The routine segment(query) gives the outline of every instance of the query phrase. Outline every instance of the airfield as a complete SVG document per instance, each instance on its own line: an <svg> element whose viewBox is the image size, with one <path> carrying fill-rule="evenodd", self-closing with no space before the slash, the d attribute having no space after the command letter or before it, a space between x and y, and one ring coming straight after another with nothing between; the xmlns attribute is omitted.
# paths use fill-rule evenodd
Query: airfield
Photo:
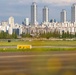
<svg viewBox="0 0 76 75"><path fill-rule="evenodd" d="M73 40L69 41L61 40L63 41L58 40L60 41L52 40L53 41L49 40L28 40L30 41L26 40L25 41L21 40L11 40L11 42L9 42L6 40L4 41L0 41L0 75L76 75L76 57L75 59L76 55L76 41ZM32 45L32 49L17 49L17 45Z"/></svg>

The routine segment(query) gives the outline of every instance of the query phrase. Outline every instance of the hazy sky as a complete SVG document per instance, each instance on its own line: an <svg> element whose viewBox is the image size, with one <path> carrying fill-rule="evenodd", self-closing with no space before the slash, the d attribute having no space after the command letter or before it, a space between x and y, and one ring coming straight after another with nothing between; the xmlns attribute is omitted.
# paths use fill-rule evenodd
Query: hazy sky
<svg viewBox="0 0 76 75"><path fill-rule="evenodd" d="M19 23L23 23L21 22L25 19L23 18L28 18L26 17L30 18L30 11L31 7L30 7L32 3L32 2L36 2L38 7L38 21L41 22L42 20L42 10L45 5L48 6L49 10L49 19L56 19L58 22L60 19L60 11L61 13L62 9L65 9L67 12L67 17L69 21L70 19L71 14L70 16L71 10L71 5L76 2L76 0L0 0L0 21L4 21L8 20L9 17L12 16L15 18L15 23L18 22Z"/></svg>

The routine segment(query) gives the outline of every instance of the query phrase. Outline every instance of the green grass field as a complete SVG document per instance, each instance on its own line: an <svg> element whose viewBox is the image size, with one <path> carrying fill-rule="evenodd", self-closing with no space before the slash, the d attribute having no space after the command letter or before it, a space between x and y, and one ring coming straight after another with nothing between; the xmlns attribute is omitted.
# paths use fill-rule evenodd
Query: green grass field
<svg viewBox="0 0 76 75"><path fill-rule="evenodd" d="M49 41L10 41L12 42L2 41L0 42L0 46L7 46L10 45L8 46L12 45L10 46L22 45L26 45L39 46L75 46L76 48L76 41L51 41L47 40Z"/></svg>
<svg viewBox="0 0 76 75"><path fill-rule="evenodd" d="M29 51L33 52L32 51L40 52L47 51L45 52L50 51L75 51L76 49L76 48L38 48L26 49L20 49L12 48L14 49L8 48L2 48L1 47L0 52L31 52Z"/></svg>
<svg viewBox="0 0 76 75"><path fill-rule="evenodd" d="M50 40L46 41L39 41L35 40L37 41L33 40L35 41L12 41L10 42L6 41L2 41L0 42L0 46L13 46L22 45L26 45L39 46L60 46L56 48L37 48L27 49L23 49L17 50L19 49L13 49L9 48L8 50L8 48L4 48L0 49L0 52L19 52L24 51L22 52L29 51L62 51L66 50L64 51L70 50L68 51L75 50L76 50L76 41L48 41ZM66 46L66 48L58 48L61 46ZM74 47L75 48L70 48L70 47ZM68 48L67 49L67 47L68 47Z"/></svg>

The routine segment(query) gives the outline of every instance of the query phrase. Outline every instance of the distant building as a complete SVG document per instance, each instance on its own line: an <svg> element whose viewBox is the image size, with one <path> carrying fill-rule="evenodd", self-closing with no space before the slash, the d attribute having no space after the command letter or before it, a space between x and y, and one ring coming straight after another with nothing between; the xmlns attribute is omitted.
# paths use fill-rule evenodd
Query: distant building
<svg viewBox="0 0 76 75"><path fill-rule="evenodd" d="M67 18L67 14L66 10L63 9L61 13L60 18L62 23L65 23Z"/></svg>
<svg viewBox="0 0 76 75"><path fill-rule="evenodd" d="M2 21L1 24L3 26L7 26L8 25L8 21Z"/></svg>
<svg viewBox="0 0 76 75"><path fill-rule="evenodd" d="M71 21L72 23L76 23L76 4L73 4L71 8Z"/></svg>
<svg viewBox="0 0 76 75"><path fill-rule="evenodd" d="M55 19L51 19L49 23L49 11L48 7L44 6L43 11L43 22L40 24L37 23L37 6L35 2L33 2L31 6L31 22L29 26L29 18L27 18L24 20L22 25L17 23L15 25L14 20L15 19L11 16L12 17L9 17L8 21L2 21L0 24L0 33L2 31L6 32L11 35L13 34L11 33L16 33L17 35L21 35L23 33L28 34L26 33L33 35L31 36L36 36L36 34L39 35L41 33L45 33L58 31L61 35L63 31L67 33L68 32L74 34L76 33L76 4L73 4L71 8L71 22L68 22L67 19L67 14L66 10L63 9L60 14L60 21L62 22L56 22L56 20Z"/></svg>
<svg viewBox="0 0 76 75"><path fill-rule="evenodd" d="M14 19L11 15L11 18L10 16L8 22L10 26L10 27L14 27Z"/></svg>
<svg viewBox="0 0 76 75"><path fill-rule="evenodd" d="M31 25L36 25L37 23L37 6L35 2L33 2L31 6Z"/></svg>
<svg viewBox="0 0 76 75"><path fill-rule="evenodd" d="M29 24L29 18L25 18L27 19L24 19L24 23L27 27Z"/></svg>
<svg viewBox="0 0 76 75"><path fill-rule="evenodd" d="M48 7L44 6L43 11L43 22L48 22L49 20L49 11Z"/></svg>
<svg viewBox="0 0 76 75"><path fill-rule="evenodd" d="M21 35L23 31L22 28L19 28L19 35Z"/></svg>
<svg viewBox="0 0 76 75"><path fill-rule="evenodd" d="M56 19L52 19L51 18L50 23L56 22Z"/></svg>
<svg viewBox="0 0 76 75"><path fill-rule="evenodd" d="M13 31L12 27L9 27L8 32L8 34L12 35Z"/></svg>
<svg viewBox="0 0 76 75"><path fill-rule="evenodd" d="M19 35L19 29L13 29L13 33L16 33L14 34Z"/></svg>

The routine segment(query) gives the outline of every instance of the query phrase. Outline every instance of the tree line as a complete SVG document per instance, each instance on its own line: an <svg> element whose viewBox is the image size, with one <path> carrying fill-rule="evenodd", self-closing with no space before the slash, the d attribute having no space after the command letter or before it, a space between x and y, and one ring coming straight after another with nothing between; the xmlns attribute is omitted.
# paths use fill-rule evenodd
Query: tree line
<svg viewBox="0 0 76 75"><path fill-rule="evenodd" d="M2 31L0 33L0 39L16 39L17 38L17 34L15 33L14 33L11 35L6 32Z"/></svg>
<svg viewBox="0 0 76 75"><path fill-rule="evenodd" d="M28 34L23 33L21 36L24 38L27 38L25 37L30 38L34 37L37 38L48 38L46 39L53 38L76 38L76 33L74 34L68 32L64 32L64 30L61 35L60 32L56 31L52 32L50 32L44 33L46 32L37 34L34 36L30 35L32 34L26 33Z"/></svg>
<svg viewBox="0 0 76 75"><path fill-rule="evenodd" d="M33 34L33 35L30 34L28 33L26 35L25 33L22 33L20 36L23 38L32 38L35 37L35 38L46 38L49 39L49 38L76 38L76 33L75 34L69 33L69 32L65 32L63 31L61 35L60 32L57 31L54 31L54 32L48 32L46 33L44 32L44 33L39 33L39 34L38 33L37 34L35 33L35 35ZM14 33L11 35L6 32L3 31L0 32L0 39L17 39L18 38L16 33ZM34 36L33 35L34 35Z"/></svg>

